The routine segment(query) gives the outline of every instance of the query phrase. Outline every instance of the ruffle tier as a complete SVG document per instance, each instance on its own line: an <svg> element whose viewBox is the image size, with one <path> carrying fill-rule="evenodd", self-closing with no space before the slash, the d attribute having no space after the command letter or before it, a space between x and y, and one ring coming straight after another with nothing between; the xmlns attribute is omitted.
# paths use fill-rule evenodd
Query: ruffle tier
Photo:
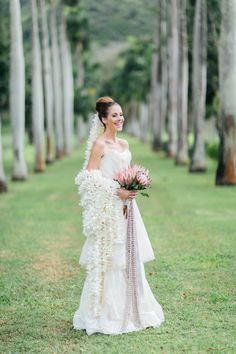
<svg viewBox="0 0 236 354"><path fill-rule="evenodd" d="M89 307L87 300L89 293L88 283L86 278L81 296L79 309L75 313L73 319L73 325L74 329L79 330L85 329L87 334L100 333L113 335L117 335L134 331L138 331L150 327L159 327L164 320L164 316L162 308L155 298L146 279L144 267L141 262L141 278L138 283L139 289L139 312L140 322L137 326L131 318L124 329L123 322L125 317L126 291L126 283L127 283L125 270L112 270L107 271L104 281L104 294L102 310L99 317L95 318Z"/></svg>

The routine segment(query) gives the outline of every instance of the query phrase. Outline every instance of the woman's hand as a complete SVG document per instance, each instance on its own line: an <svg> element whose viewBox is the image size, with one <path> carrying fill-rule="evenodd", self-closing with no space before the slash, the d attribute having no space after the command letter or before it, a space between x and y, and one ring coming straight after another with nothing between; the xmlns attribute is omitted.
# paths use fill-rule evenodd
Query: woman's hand
<svg viewBox="0 0 236 354"><path fill-rule="evenodd" d="M119 188L117 191L117 195L121 198L120 199L124 200L129 199L127 200L131 200L135 198L137 193L137 190L127 190L123 188Z"/></svg>

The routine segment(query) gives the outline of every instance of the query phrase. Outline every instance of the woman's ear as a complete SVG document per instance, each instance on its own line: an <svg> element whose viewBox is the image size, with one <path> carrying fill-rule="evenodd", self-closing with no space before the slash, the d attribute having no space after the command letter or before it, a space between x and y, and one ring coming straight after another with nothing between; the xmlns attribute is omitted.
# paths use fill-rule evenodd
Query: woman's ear
<svg viewBox="0 0 236 354"><path fill-rule="evenodd" d="M107 118L103 117L102 118L102 122L106 125L107 122Z"/></svg>

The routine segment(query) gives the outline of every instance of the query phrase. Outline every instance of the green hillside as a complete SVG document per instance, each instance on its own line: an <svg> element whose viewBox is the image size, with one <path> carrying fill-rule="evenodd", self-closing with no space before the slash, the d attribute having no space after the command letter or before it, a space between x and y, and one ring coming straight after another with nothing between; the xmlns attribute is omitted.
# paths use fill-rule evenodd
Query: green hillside
<svg viewBox="0 0 236 354"><path fill-rule="evenodd" d="M104 44L110 41L117 41L121 42L125 40L128 35L134 35L138 36L148 35L152 35L153 29L153 22L155 18L155 0L144 1L142 0L127 0L117 1L103 0L99 1L89 0L82 0L81 3L89 18L90 27L90 37L92 41L97 41L101 44Z"/></svg>

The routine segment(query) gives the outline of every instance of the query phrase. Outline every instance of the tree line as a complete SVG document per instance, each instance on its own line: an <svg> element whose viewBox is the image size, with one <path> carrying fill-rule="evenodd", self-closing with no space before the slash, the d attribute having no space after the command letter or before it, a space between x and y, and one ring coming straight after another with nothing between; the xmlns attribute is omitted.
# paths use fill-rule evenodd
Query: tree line
<svg viewBox="0 0 236 354"><path fill-rule="evenodd" d="M41 172L45 171L45 163L51 163L55 160L71 153L73 148L74 134L74 96L75 88L79 88L83 85L84 75L82 61L82 48L86 36L81 29L83 24L83 30L87 31L87 21L80 16L81 12L79 1L73 0L62 1L56 0L31 0L24 5L28 12L30 5L30 42L31 48L29 49L30 59L31 110L30 114L31 118L30 130L33 140L35 154L34 163L34 172ZM26 89L24 40L22 24L22 7L25 3L18 0L9 0L9 29L10 37L9 56L10 60L9 69L9 101L12 141L13 158L12 165L12 181L18 181L27 180L28 172L25 157L25 125L27 94ZM6 178L3 166L2 136L0 133L0 191L7 191ZM75 63L76 71L73 67L73 55L76 59Z"/></svg>
<svg viewBox="0 0 236 354"><path fill-rule="evenodd" d="M112 81L116 84L112 86L105 81L103 91L120 98L126 109L128 131L144 140L150 141L154 151L165 149L169 158L173 158L176 165L187 165L190 173L206 172L207 168L205 153L204 124L206 115L212 114L216 117L215 121L219 136L218 163L215 178L215 185L236 185L236 110L233 104L235 75L235 24L233 18L236 4L232 0L208 2L204 0L173 0L167 1L157 0L155 28L152 42L149 38L136 39L130 38L131 48L120 55L123 64L118 66ZM193 145L189 145L189 133L193 134Z"/></svg>

